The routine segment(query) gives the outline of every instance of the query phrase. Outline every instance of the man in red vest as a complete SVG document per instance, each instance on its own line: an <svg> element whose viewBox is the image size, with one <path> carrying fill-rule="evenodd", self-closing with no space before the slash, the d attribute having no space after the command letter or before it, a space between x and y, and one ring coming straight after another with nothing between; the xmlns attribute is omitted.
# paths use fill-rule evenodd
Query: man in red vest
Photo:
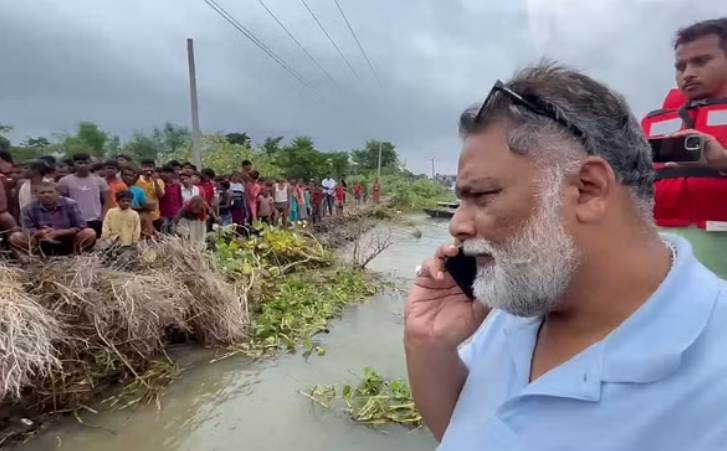
<svg viewBox="0 0 727 451"><path fill-rule="evenodd" d="M677 31L675 45L677 90L672 90L667 97L662 109L649 113L642 122L646 134L649 138L698 134L702 135L706 141L705 161L698 165L657 165L656 187L654 215L657 224L668 232L683 236L692 244L695 254L703 263L720 276L727 277L727 150L727 42L727 17L700 22Z"/></svg>

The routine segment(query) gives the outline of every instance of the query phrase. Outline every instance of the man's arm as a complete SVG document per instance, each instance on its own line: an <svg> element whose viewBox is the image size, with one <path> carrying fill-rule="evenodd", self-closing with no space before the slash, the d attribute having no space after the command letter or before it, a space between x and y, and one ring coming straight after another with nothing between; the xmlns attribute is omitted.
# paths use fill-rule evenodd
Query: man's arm
<svg viewBox="0 0 727 451"><path fill-rule="evenodd" d="M405 342L407 367L414 401L426 424L437 441L441 442L450 421L460 394L468 375L468 369L461 359L456 348L437 349L431 346L423 346Z"/></svg>
<svg viewBox="0 0 727 451"><path fill-rule="evenodd" d="M4 181L0 178L0 214L2 214L8 212L8 207L7 198Z"/></svg>
<svg viewBox="0 0 727 451"><path fill-rule="evenodd" d="M67 207L69 218L70 228L64 230L75 230L77 232L87 227L87 223L83 217L78 203L74 202Z"/></svg>
<svg viewBox="0 0 727 451"><path fill-rule="evenodd" d="M38 232L39 230L34 217L29 206L26 206L21 213L21 225L22 229L31 235L31 236Z"/></svg>
<svg viewBox="0 0 727 451"><path fill-rule="evenodd" d="M61 196L68 197L69 197L69 190L68 188L66 176L60 179L58 185L59 191Z"/></svg>
<svg viewBox="0 0 727 451"><path fill-rule="evenodd" d="M135 244L139 242L141 237L141 224L140 217L137 213L136 215L134 224L134 228L132 234L133 243Z"/></svg>
<svg viewBox="0 0 727 451"><path fill-rule="evenodd" d="M164 197L165 193L165 186L163 181L159 179L152 177L153 186L155 194L158 199L162 199Z"/></svg>
<svg viewBox="0 0 727 451"><path fill-rule="evenodd" d="M110 190L106 181L101 179L102 183L100 183L102 208L101 218L99 219L103 221L111 205L110 198Z"/></svg>
<svg viewBox="0 0 727 451"><path fill-rule="evenodd" d="M102 225L102 231L101 238L103 239L107 239L111 237L111 223L114 219L114 217L113 213L104 216L104 219Z"/></svg>

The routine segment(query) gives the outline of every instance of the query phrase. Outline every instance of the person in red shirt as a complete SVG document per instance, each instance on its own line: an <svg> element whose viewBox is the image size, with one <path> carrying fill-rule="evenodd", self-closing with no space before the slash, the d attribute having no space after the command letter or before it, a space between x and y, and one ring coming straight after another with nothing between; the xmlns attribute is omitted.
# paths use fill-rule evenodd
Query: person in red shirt
<svg viewBox="0 0 727 451"><path fill-rule="evenodd" d="M343 216L343 209L345 201L345 190L344 186L340 183L338 183L335 188L336 204L336 213L338 217Z"/></svg>
<svg viewBox="0 0 727 451"><path fill-rule="evenodd" d="M662 109L649 113L641 123L648 138L662 138L667 134L681 128L677 135L702 135L709 149L705 154L724 155L727 144L727 59L727 18L700 22L677 31L675 43L675 65L678 90L672 90L665 101ZM654 219L661 230L681 236L689 241L697 258L714 272L723 277L727 277L727 181L725 174L726 167L716 169L713 163L711 168L680 167L671 165L656 165Z"/></svg>
<svg viewBox="0 0 727 451"><path fill-rule="evenodd" d="M167 234L172 234L171 225L172 221L177 215L182 207L183 203L181 185L175 174L176 170L170 165L165 165L160 170L160 177L164 183L165 187L165 195L160 201L160 212L162 220L161 232Z"/></svg>
<svg viewBox="0 0 727 451"><path fill-rule="evenodd" d="M321 220L321 210L324 198L324 193L322 187L314 181L310 181L311 191L311 203L312 211L310 220L314 224L318 224Z"/></svg>
<svg viewBox="0 0 727 451"><path fill-rule="evenodd" d="M354 186L354 196L356 205L359 206L361 205L363 191L360 182L356 182Z"/></svg>
<svg viewBox="0 0 727 451"><path fill-rule="evenodd" d="M208 206L212 206L212 204L215 192L215 185L214 180L216 176L215 171L209 168L206 168L201 171L200 176L200 181L198 185L200 192L201 197L204 199Z"/></svg>
<svg viewBox="0 0 727 451"><path fill-rule="evenodd" d="M258 203L258 198L261 193L261 187L258 182L259 178L259 174L257 170L253 170L248 173L248 178L245 189L245 198L248 206L248 210L250 213L250 224L257 219Z"/></svg>

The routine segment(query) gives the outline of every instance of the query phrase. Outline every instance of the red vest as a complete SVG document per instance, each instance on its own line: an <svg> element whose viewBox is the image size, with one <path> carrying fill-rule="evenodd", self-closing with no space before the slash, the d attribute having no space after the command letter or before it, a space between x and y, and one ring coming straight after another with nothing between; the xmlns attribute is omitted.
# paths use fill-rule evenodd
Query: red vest
<svg viewBox="0 0 727 451"><path fill-rule="evenodd" d="M699 168L669 168L662 165L655 165L657 170L654 217L658 226L665 227L686 227L693 225L704 228L707 221L727 222L727 178L715 170ZM672 133L681 129L691 128L715 137L727 149L727 99L714 99L688 102L676 88L667 95L662 109L651 112L642 120L642 126L647 137L652 138Z"/></svg>

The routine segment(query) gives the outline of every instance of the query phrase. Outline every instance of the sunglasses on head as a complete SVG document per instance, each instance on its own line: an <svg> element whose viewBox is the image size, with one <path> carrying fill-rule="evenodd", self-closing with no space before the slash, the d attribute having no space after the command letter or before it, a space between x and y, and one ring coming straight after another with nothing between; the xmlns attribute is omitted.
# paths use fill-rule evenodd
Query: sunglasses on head
<svg viewBox="0 0 727 451"><path fill-rule="evenodd" d="M556 122L568 130L572 135L576 137L585 145L585 134L579 127L557 114L557 109L553 104L535 95L522 95L509 88L501 81L497 80L488 94L477 113L474 120L475 123L481 123L484 113L496 94L503 94L515 104L524 107L533 113L547 118Z"/></svg>

